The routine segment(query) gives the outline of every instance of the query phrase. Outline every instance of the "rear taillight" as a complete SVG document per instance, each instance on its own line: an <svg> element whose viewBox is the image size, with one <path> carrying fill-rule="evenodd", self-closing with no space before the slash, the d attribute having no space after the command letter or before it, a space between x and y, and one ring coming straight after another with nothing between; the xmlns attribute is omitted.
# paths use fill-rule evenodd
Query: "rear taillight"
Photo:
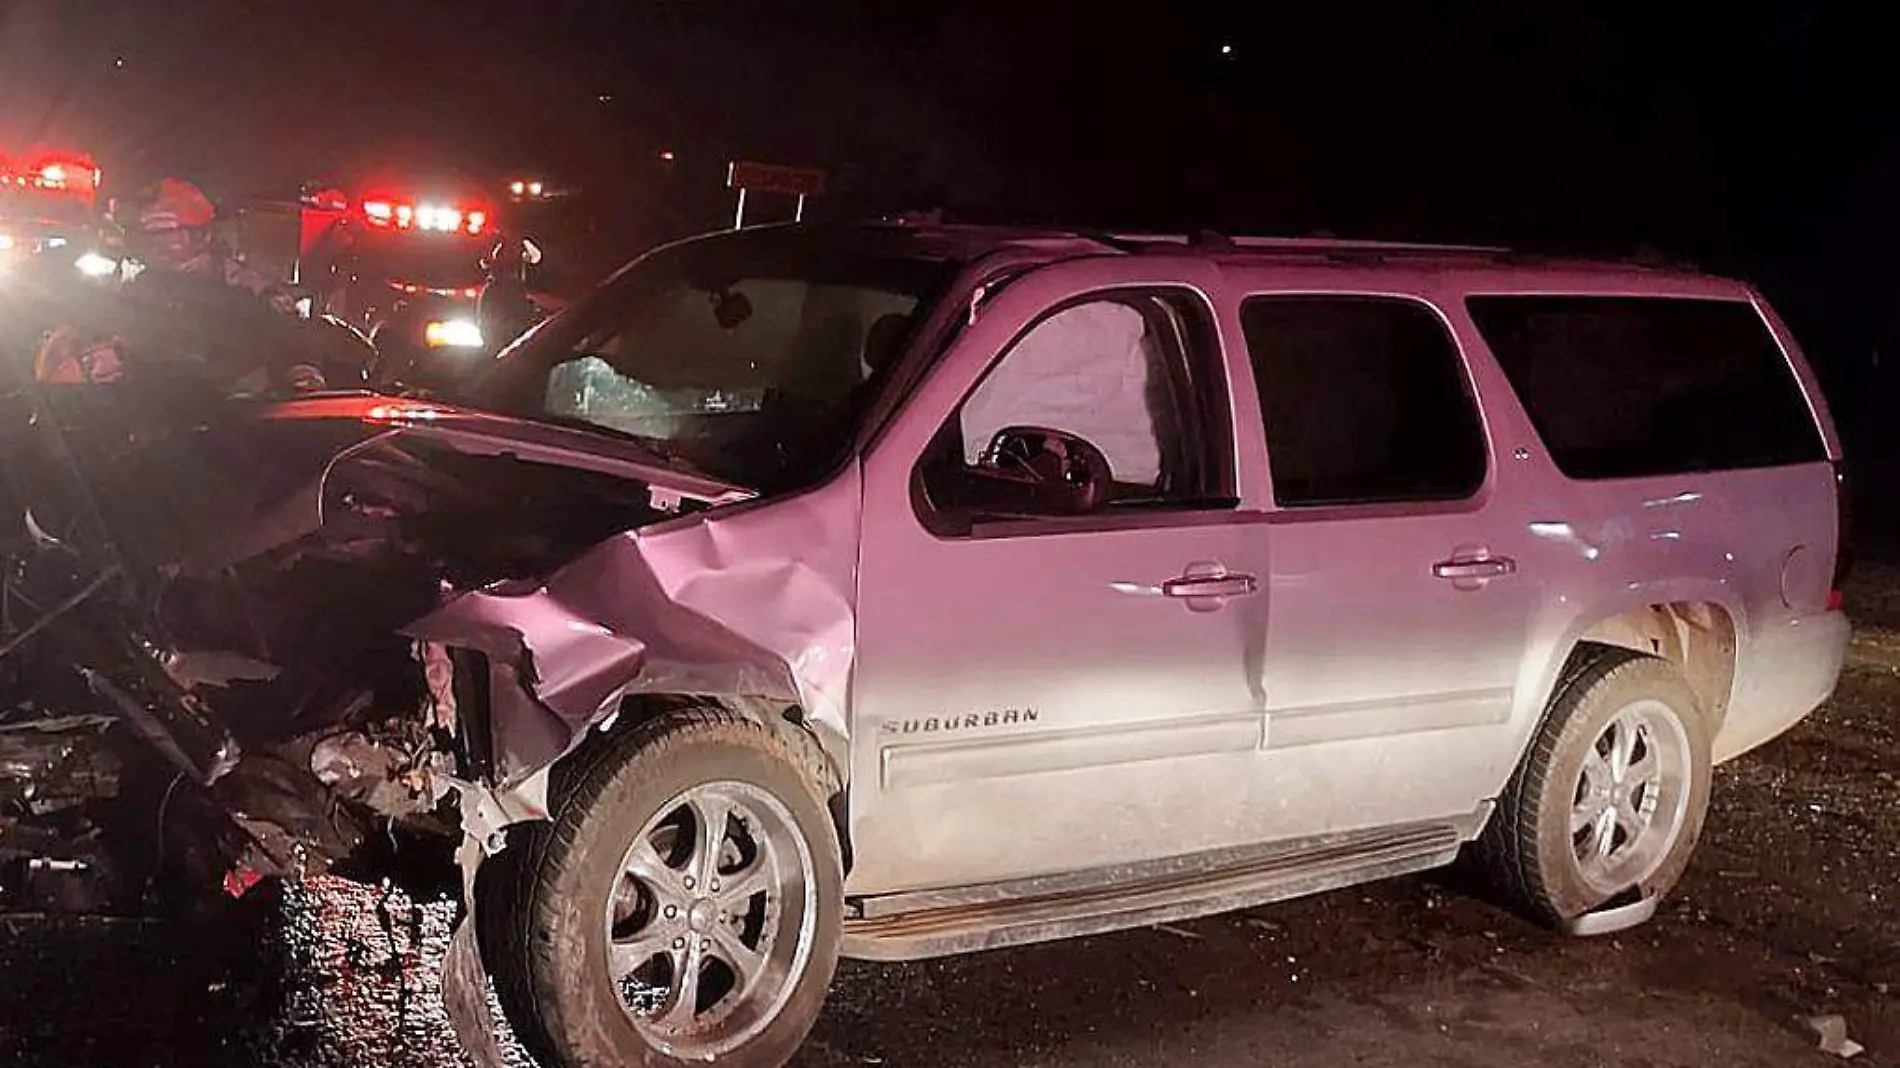
<svg viewBox="0 0 1900 1068"><path fill-rule="evenodd" d="M1831 580L1828 601L1829 610L1838 611L1843 607L1845 585L1853 560L1853 514L1850 483L1844 461L1837 459L1830 464L1833 470L1837 515L1837 529L1835 566Z"/></svg>

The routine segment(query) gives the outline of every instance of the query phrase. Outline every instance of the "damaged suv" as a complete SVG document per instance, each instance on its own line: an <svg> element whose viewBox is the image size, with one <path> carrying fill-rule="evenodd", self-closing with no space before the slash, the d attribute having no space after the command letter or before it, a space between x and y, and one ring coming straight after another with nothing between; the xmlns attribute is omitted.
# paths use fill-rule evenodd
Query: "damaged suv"
<svg viewBox="0 0 1900 1068"><path fill-rule="evenodd" d="M1840 450L1814 379L1773 311L1747 286L1682 271L1527 260L1485 249L900 226L791 226L714 235L654 251L515 344L455 399L329 395L140 430L145 397L35 395L12 452L6 663L32 698L0 728L0 781L109 745L162 755L169 807L234 877L387 867L397 854L455 844L470 916L456 931L445 986L464 1041L487 1060L484 971L523 1041L548 1064L784 1063L816 1020L837 958L913 959L1180 919L1471 859L1525 912L1578 934L1645 920L1687 865L1708 805L1711 767L1785 731L1832 692L1848 634L1839 606Z"/></svg>

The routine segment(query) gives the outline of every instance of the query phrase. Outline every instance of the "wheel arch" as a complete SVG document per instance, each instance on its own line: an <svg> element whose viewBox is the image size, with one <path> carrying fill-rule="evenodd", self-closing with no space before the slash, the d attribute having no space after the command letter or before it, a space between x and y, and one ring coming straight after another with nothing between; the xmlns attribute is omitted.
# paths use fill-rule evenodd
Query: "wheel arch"
<svg viewBox="0 0 1900 1068"><path fill-rule="evenodd" d="M1713 735L1721 729L1732 697L1737 665L1738 633L1734 615L1722 603L1706 600L1660 602L1633 607L1599 617L1577 637L1573 647L1587 643L1619 647L1664 659L1679 668L1695 694Z"/></svg>
<svg viewBox="0 0 1900 1068"><path fill-rule="evenodd" d="M743 694L696 694L639 693L622 696L614 710L591 727L551 766L550 793L556 796L614 748L631 728L673 713L694 709L715 708L743 717L782 736L805 758L801 769L819 791L837 834L846 873L851 869L852 853L848 830L844 771L820 732L822 728L796 704L782 699Z"/></svg>
<svg viewBox="0 0 1900 1068"><path fill-rule="evenodd" d="M1733 694L1741 642L1746 636L1747 619L1739 603L1723 587L1702 583L1658 583L1626 590L1622 596L1604 599L1568 617L1554 639L1541 645L1544 655L1527 658L1528 679L1522 681L1529 698L1521 702L1520 728L1516 733L1509 763L1503 768L1497 784L1499 789L1521 763L1543 724L1555 695L1593 648L1619 648L1657 657L1678 666L1697 696L1712 736L1720 731Z"/></svg>

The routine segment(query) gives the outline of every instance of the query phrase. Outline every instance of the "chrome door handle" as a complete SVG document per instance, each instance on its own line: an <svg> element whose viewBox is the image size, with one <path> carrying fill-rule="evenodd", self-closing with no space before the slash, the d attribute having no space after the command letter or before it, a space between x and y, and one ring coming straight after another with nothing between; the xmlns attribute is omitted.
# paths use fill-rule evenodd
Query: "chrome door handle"
<svg viewBox="0 0 1900 1068"><path fill-rule="evenodd" d="M1507 557L1489 557L1478 559L1455 559L1438 562L1432 566L1432 573L1438 578L1452 580L1479 580L1507 576L1516 572L1516 561Z"/></svg>
<svg viewBox="0 0 1900 1068"><path fill-rule="evenodd" d="M1257 579L1250 574L1228 573L1216 575L1187 575L1168 580L1162 584L1162 593L1167 596L1181 598L1218 598L1242 596L1256 592L1258 586Z"/></svg>

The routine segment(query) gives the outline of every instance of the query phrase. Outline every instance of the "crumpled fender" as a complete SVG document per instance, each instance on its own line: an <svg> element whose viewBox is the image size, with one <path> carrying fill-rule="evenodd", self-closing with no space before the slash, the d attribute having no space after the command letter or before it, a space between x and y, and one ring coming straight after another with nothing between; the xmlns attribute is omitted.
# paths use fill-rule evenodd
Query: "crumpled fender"
<svg viewBox="0 0 1900 1068"><path fill-rule="evenodd" d="M485 969L475 939L476 880L485 856L506 846L499 830L508 823L546 815L546 770L634 693L760 697L799 705L841 780L847 768L849 686L855 651L855 585L861 511L860 472L854 462L850 469L814 491L791 497L750 501L646 526L608 539L538 583L503 583L462 594L405 630L409 637L484 652L490 661L489 712L495 759L495 784L453 783L462 807L464 838L456 857L462 874L464 912L446 955L442 992L445 1009L463 1047L481 1068L502 1068L505 1062L491 1029Z"/></svg>
<svg viewBox="0 0 1900 1068"><path fill-rule="evenodd" d="M539 583L503 583L462 594L404 630L410 638L482 652L490 664L489 696L497 786L505 790L532 778L574 747L589 728L615 712L626 696L646 693L739 696L796 704L841 775L844 768L849 684L854 651L860 480L856 465L816 490L789 497L759 500L665 521L615 536L582 554Z"/></svg>

